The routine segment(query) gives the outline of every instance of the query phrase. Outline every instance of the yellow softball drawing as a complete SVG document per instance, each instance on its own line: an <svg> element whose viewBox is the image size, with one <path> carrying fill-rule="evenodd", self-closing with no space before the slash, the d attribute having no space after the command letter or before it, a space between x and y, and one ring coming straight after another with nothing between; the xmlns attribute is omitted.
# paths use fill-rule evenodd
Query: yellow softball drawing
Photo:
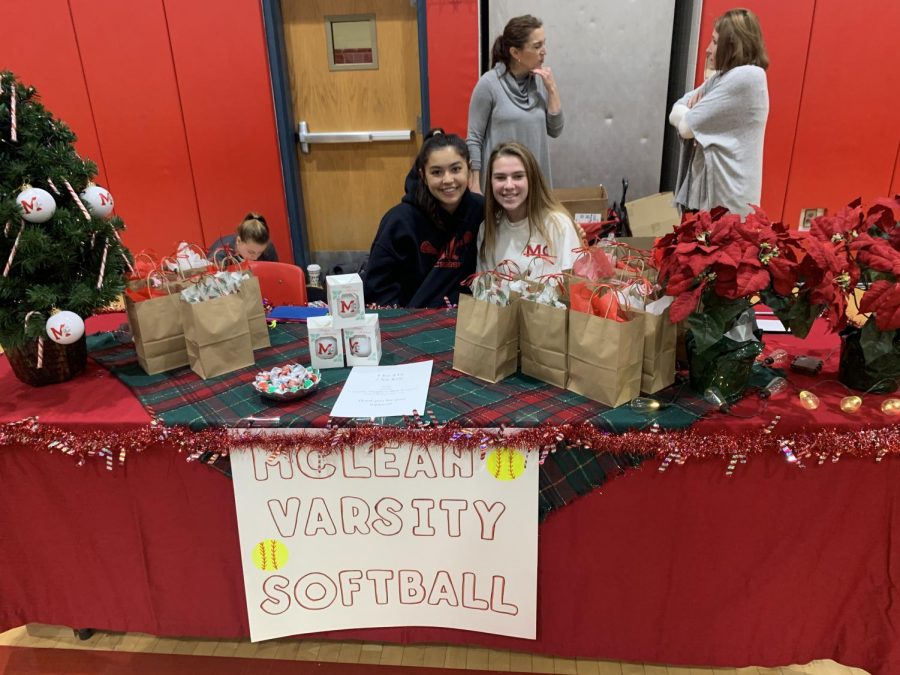
<svg viewBox="0 0 900 675"><path fill-rule="evenodd" d="M271 571L280 569L284 567L288 560L288 549L283 543L275 539L267 539L259 542L254 548L252 554L252 559L255 566L262 571Z"/></svg>
<svg viewBox="0 0 900 675"><path fill-rule="evenodd" d="M492 451L486 459L487 467L489 471L496 479L504 481L517 479L524 472L526 461L525 454L517 450L509 448L499 448Z"/></svg>

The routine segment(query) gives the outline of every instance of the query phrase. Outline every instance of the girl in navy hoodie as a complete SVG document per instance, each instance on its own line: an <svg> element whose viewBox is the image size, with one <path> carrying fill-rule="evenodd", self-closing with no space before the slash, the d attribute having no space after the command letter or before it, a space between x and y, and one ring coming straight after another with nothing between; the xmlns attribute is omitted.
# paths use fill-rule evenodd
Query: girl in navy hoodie
<svg viewBox="0 0 900 675"><path fill-rule="evenodd" d="M469 153L465 141L458 136L436 128L427 135L413 167L406 179L404 196L399 204L388 211L382 219L372 246L364 277L364 294L367 303L413 307L442 307L446 300L457 304L462 281L475 272L477 232L484 217L484 198L468 190L470 167Z"/></svg>

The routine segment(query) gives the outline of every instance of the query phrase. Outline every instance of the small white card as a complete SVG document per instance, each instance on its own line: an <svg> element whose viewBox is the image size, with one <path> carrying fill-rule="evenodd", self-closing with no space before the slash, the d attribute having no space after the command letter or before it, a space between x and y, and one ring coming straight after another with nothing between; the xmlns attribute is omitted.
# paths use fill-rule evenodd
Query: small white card
<svg viewBox="0 0 900 675"><path fill-rule="evenodd" d="M789 331L779 319L761 319L757 318L757 327L764 332L777 333L785 333Z"/></svg>
<svg viewBox="0 0 900 675"><path fill-rule="evenodd" d="M332 417L377 417L411 415L414 410L424 415L432 371L433 360L409 364L393 366L357 366L352 369L331 411Z"/></svg>

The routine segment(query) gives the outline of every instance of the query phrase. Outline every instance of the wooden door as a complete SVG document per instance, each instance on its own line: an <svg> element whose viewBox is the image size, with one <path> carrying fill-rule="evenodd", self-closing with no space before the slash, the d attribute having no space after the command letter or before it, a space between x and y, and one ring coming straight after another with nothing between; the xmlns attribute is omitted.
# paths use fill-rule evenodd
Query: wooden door
<svg viewBox="0 0 900 675"><path fill-rule="evenodd" d="M415 131L420 109L419 61L416 7L408 0L283 0L282 7L288 65L290 73L295 120L306 121L312 133L410 129ZM327 144L311 144L308 155L297 148L310 251L369 250L381 216L403 196L404 179L416 156L417 142L415 133L409 141ZM370 70L329 70L325 16L374 14L379 68Z"/></svg>

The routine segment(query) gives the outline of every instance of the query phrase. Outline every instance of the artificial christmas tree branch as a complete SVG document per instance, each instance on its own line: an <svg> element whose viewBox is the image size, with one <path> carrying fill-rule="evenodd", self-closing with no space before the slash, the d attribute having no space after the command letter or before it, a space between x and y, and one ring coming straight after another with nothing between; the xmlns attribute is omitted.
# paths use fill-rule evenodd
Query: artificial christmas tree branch
<svg viewBox="0 0 900 675"><path fill-rule="evenodd" d="M26 321L25 317L34 311L47 318L57 310L67 310L86 317L116 301L125 287L124 274L133 260L117 232L125 227L118 216L105 218L91 212L79 196L89 187L98 169L94 163L79 157L74 147L76 136L65 123L55 118L40 102L36 90L19 82L12 72L5 71L0 74L0 270L0 342L6 350L24 348L46 334L44 321ZM48 198L55 203L55 212L47 202ZM53 215L41 222L49 210Z"/></svg>

